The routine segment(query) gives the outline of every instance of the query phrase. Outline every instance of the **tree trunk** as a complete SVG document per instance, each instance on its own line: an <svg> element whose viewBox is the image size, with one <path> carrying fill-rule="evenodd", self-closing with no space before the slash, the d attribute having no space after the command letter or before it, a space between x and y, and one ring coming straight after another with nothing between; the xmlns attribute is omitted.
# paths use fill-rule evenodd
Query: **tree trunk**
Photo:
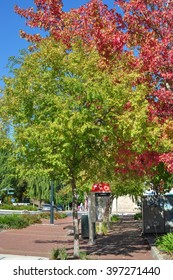
<svg viewBox="0 0 173 280"><path fill-rule="evenodd" d="M79 258L79 231L78 214L78 210L77 206L78 208L77 201L77 189L76 184L74 176L71 181L72 190L73 200L72 208L73 214L73 220L74 236L74 256L75 258Z"/></svg>

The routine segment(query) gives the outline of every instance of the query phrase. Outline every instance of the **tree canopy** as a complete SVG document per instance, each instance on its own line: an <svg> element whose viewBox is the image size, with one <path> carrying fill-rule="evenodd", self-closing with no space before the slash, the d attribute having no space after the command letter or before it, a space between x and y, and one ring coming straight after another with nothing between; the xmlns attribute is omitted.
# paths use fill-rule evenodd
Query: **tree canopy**
<svg viewBox="0 0 173 280"><path fill-rule="evenodd" d="M54 37L56 41L61 41L69 47L80 38L82 44L92 48L96 48L100 55L105 58L109 67L114 55L120 60L125 53L126 60L131 69L137 69L141 74L137 83L142 84L147 83L148 87L148 93L145 98L148 100L149 108L148 121L155 123L156 127L161 124L162 126L162 132L160 135L160 140L156 142L155 137L151 138L151 143L155 142L156 150L148 147L144 149L144 155L132 154L131 158L133 170L135 170L135 162L139 162L142 169L142 162L144 158L148 166L156 165L160 162L164 162L169 171L172 172L173 168L172 153L172 87L173 73L172 69L173 59L173 47L172 43L173 33L173 23L172 19L173 11L173 5L172 1L166 0L153 0L149 1L141 0L132 0L128 1L122 0L116 0L114 8L110 9L100 0L90 0L84 5L77 9L73 9L68 12L63 12L63 1L59 0L34 0L35 8L22 9L16 5L15 11L22 16L26 18L27 23L31 28L38 27L47 31ZM21 30L21 36L32 42L37 42L43 39L39 34L32 36ZM125 154L129 153L131 143L127 141L127 148L123 150ZM127 162L124 162L124 169L126 165L128 170ZM140 173L145 172L144 167ZM156 152L153 158L153 152ZM134 59L127 59L129 57Z"/></svg>
<svg viewBox="0 0 173 280"><path fill-rule="evenodd" d="M130 141L133 151L142 152L145 147L154 143L154 139L159 135L159 128L153 123L147 124L148 112L148 102L146 98L148 87L144 84L133 86L139 75L135 70L131 71L127 68L123 59L119 61L114 58L113 66L107 68L105 60L100 57L98 51L84 48L79 43L75 45L68 52L66 46L62 44L57 44L53 39L48 39L39 46L37 51L26 56L21 66L14 69L14 78L6 78L5 83L4 96L1 102L3 110L7 112L14 129L14 138L16 142L16 155L20 158L20 162L29 163L30 169L47 170L48 174L68 177L70 173L77 175L83 170L87 171L87 166L90 160L96 160L101 163L98 152L102 150L102 159L106 158L110 153L110 148L115 156L118 147L124 142Z"/></svg>

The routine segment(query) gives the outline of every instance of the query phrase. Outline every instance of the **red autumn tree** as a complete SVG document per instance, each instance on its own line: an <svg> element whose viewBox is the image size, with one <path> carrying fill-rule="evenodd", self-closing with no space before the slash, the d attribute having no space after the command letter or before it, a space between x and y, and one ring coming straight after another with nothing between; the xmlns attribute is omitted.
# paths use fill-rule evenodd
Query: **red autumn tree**
<svg viewBox="0 0 173 280"><path fill-rule="evenodd" d="M173 172L173 159L171 145L172 147L173 125L172 127L173 107L173 2L169 0L132 0L130 1L118 0L114 2L120 5L124 13L122 20L128 43L127 44L128 47L133 49L137 53L138 59L138 65L140 70L143 74L144 80L149 84L151 89L148 95L148 99L150 102L150 120L157 119L158 122L163 124L163 130L162 139L166 140L169 147L171 148L165 153L159 155L160 161L163 161L170 172Z"/></svg>
<svg viewBox="0 0 173 280"><path fill-rule="evenodd" d="M61 40L69 46L74 40L82 40L84 44L88 44L92 47L95 46L99 52L108 57L115 52L122 52L126 41L126 35L120 28L122 24L121 15L117 14L116 9L109 9L107 5L104 5L101 0L92 0L83 6L77 9L71 9L70 12L63 12L63 1L59 0L35 0L36 10L32 8L24 9L15 6L15 11L22 16L26 18L27 22L27 25L33 28L38 27L47 31L57 40ZM23 30L20 35L30 41L38 41L42 39L39 34L33 36L26 34Z"/></svg>

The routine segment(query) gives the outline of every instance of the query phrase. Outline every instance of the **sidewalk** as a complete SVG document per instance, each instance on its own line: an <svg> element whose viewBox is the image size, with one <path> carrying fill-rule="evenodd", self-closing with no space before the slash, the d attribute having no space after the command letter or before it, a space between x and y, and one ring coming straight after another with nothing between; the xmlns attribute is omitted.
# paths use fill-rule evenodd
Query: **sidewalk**
<svg viewBox="0 0 173 280"><path fill-rule="evenodd" d="M0 254L0 260L48 260L48 258L39 257L33 256L28 256L16 255L4 254Z"/></svg>
<svg viewBox="0 0 173 280"><path fill-rule="evenodd" d="M73 235L70 230L72 226L72 217L67 217L67 218L55 221L54 225L49 224L50 221L44 220L42 224L35 224L23 229L0 231L0 260L9 259L40 259L42 260L51 258L51 253L53 249L62 248L66 248L68 254L73 254ZM138 222L134 220L132 216L122 216L121 220L113 225L108 235L104 236L98 236L95 241L95 244L91 245L88 244L88 239L80 240L80 250L86 252L89 259L97 260L101 259L114 260L152 260L154 259L151 248L145 238L141 237L141 231L138 226Z"/></svg>

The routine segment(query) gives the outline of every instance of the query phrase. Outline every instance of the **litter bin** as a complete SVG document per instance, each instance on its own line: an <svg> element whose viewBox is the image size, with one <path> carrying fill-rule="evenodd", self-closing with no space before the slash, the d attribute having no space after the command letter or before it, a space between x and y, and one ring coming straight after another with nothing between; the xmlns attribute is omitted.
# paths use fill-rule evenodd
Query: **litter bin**
<svg viewBox="0 0 173 280"><path fill-rule="evenodd" d="M82 214L81 219L81 234L83 239L85 238L89 238L89 224L88 215L86 214Z"/></svg>

